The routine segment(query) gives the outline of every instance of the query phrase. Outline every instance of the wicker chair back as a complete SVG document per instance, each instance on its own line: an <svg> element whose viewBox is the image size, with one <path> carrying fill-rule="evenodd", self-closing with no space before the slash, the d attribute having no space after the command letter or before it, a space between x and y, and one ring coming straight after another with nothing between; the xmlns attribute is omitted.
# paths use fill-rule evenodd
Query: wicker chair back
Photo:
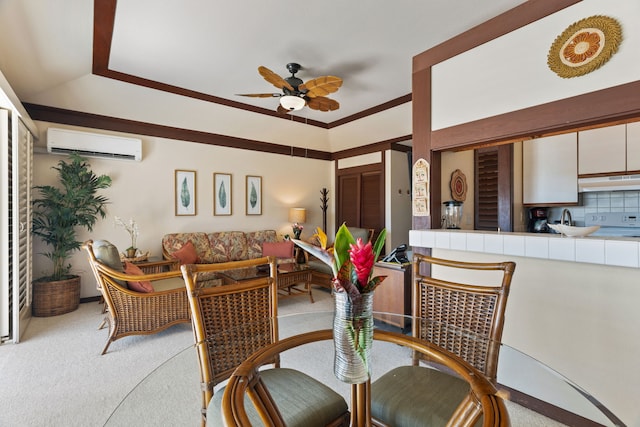
<svg viewBox="0 0 640 427"><path fill-rule="evenodd" d="M496 378L499 347L504 325L504 315L511 282L515 267L515 262L485 263L474 263L441 259L415 253L413 266L414 270L413 316L425 320L414 322L413 334L438 346L460 357L482 372L493 382ZM474 278L482 271L497 271L498 282L491 284L467 284L433 278L433 266L447 267L448 271L462 270L474 272Z"/></svg>

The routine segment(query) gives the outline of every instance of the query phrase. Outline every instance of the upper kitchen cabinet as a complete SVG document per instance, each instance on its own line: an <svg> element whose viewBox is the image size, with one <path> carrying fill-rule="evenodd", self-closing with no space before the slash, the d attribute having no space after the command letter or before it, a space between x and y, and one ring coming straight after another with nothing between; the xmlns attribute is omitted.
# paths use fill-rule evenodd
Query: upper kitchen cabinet
<svg viewBox="0 0 640 427"><path fill-rule="evenodd" d="M629 123L625 126L627 126L627 171L632 171L636 172L640 171L640 122L635 122L633 123Z"/></svg>
<svg viewBox="0 0 640 427"><path fill-rule="evenodd" d="M575 204L578 202L577 165L577 134L576 132L529 140L523 142L523 204L530 205Z"/></svg>
<svg viewBox="0 0 640 427"><path fill-rule="evenodd" d="M578 150L578 172L580 175L591 174L599 174L617 172L624 172L627 170L626 133L626 124L617 125L583 131L578 132L579 149Z"/></svg>

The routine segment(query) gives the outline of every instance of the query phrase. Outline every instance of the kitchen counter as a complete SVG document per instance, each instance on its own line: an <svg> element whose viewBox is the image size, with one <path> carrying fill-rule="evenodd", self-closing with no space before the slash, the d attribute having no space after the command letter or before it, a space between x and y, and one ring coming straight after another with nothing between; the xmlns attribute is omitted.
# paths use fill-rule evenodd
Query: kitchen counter
<svg viewBox="0 0 640 427"><path fill-rule="evenodd" d="M600 236L574 237L567 237L559 234L541 233L493 232L489 231L434 229L428 230L409 230L409 244L414 247L433 248L516 256L528 258L533 258L635 268L640 268L640 238Z"/></svg>

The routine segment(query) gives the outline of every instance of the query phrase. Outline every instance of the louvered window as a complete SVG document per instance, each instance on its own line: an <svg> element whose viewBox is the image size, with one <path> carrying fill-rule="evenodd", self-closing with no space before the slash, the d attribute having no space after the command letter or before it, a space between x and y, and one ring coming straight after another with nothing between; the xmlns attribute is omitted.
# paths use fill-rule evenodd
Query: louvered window
<svg viewBox="0 0 640 427"><path fill-rule="evenodd" d="M512 211L512 170L513 146L509 144L479 149L475 150L475 222L474 229L479 230L494 230L513 231Z"/></svg>
<svg viewBox="0 0 640 427"><path fill-rule="evenodd" d="M1 156L0 169L2 173L2 208L0 212L2 216L0 259L0 342L10 340L18 342L31 314L30 297L32 244L29 225L31 221L30 192L32 180L31 168L33 139L31 134L22 121L12 121L12 113L7 110L0 110L0 132L4 157Z"/></svg>

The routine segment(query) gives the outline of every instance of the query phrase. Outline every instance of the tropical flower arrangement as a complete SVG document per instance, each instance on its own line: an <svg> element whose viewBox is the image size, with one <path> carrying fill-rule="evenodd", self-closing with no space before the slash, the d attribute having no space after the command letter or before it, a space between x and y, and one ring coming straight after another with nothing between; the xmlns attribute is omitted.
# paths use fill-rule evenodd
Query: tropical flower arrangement
<svg viewBox="0 0 640 427"><path fill-rule="evenodd" d="M131 246L126 251L133 250L137 250L136 241L139 234L139 229L135 219L131 218L126 222L119 217L115 215L114 221L116 226L120 226L124 228L129 234L131 239Z"/></svg>
<svg viewBox="0 0 640 427"><path fill-rule="evenodd" d="M295 239L293 240L295 244L307 251L330 266L333 272L333 287L335 292L334 339L335 354L334 365L334 373L339 380L353 384L363 382L370 378L369 362L373 331L372 305L374 289L384 280L386 276L373 276L373 266L385 243L386 230L382 230L374 245L370 242L363 242L361 238L355 239L344 223L336 234L333 247L327 248L327 235L318 227L315 236L320 244L320 247Z"/></svg>
<svg viewBox="0 0 640 427"><path fill-rule="evenodd" d="M345 224L342 224L336 234L333 247L327 248L328 236L318 227L313 237L320 243L319 247L300 240L294 240L294 243L318 258L332 268L333 276L333 285L336 292L347 292L352 300L357 299L361 294L372 292L383 280L385 276L372 277L374 263L379 256L385 242L386 230L381 231L374 245L370 242L364 243L360 238L356 241Z"/></svg>

